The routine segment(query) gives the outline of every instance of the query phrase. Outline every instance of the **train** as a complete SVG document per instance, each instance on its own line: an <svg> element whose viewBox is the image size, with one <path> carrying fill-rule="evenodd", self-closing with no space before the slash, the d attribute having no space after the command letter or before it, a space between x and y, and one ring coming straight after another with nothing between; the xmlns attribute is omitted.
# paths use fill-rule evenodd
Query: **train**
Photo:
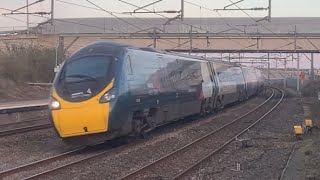
<svg viewBox="0 0 320 180"><path fill-rule="evenodd" d="M80 49L62 63L60 70L56 73L51 90L49 108L51 120L58 135L67 143L95 143L122 137L143 135L159 126L195 115L204 116L223 109L227 105L246 100L263 90L265 78L257 68L241 66L236 64L209 60L201 57L182 54L151 48L140 48L128 45L111 42L95 42Z"/></svg>

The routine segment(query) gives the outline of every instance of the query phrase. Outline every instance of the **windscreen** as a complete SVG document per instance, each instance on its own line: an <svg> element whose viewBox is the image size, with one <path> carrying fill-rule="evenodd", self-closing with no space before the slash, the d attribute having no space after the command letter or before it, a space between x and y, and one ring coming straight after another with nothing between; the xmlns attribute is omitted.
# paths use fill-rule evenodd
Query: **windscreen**
<svg viewBox="0 0 320 180"><path fill-rule="evenodd" d="M64 76L63 78L65 82L69 82L88 81L94 81L101 80L105 79L108 73L109 67L111 63L111 59L106 57L87 57L72 61L66 64Z"/></svg>
<svg viewBox="0 0 320 180"><path fill-rule="evenodd" d="M78 58L65 63L59 78L57 88L59 94L66 100L73 102L77 102L85 100L90 98L97 94L106 87L112 76L110 72L111 67L112 63L112 57L106 56L88 56L86 57Z"/></svg>

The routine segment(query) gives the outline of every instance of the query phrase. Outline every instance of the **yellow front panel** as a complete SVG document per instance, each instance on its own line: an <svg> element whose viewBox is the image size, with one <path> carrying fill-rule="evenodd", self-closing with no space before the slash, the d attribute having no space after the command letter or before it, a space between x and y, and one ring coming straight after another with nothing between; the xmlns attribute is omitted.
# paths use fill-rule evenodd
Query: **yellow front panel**
<svg viewBox="0 0 320 180"><path fill-rule="evenodd" d="M106 132L108 129L109 107L109 103L98 103L102 95L113 87L113 80L106 88L94 97L88 100L81 102L68 102L59 97L54 89L51 95L59 101L61 105L61 109L57 110L52 110L52 115L55 126L59 133L61 137L68 137L89 134L102 132Z"/></svg>
<svg viewBox="0 0 320 180"><path fill-rule="evenodd" d="M98 104L91 104L87 106L78 108L67 109L63 109L59 110L58 115L59 122L60 126L61 135L63 136L76 135L80 135L97 132L103 132L107 130L107 122L109 109L109 105L107 104L102 104L96 103Z"/></svg>

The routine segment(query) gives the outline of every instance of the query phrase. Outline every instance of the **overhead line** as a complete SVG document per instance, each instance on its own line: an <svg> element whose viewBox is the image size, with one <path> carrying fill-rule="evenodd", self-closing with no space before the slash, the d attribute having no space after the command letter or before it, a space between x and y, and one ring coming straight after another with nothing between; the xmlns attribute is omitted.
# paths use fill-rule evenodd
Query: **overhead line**
<svg viewBox="0 0 320 180"><path fill-rule="evenodd" d="M211 33L218 34L221 32L211 32L207 30L205 30L201 28L194 26L184 22L185 21L179 21L175 19L172 19L172 20L180 23L184 25L190 26L191 28L195 27L193 28L199 29L204 32L207 33ZM154 14L158 14L156 15L161 16L167 19L171 19L170 18L161 14L157 13L154 12ZM246 47L246 46L236 41L229 39L232 41L241 46ZM125 2L125 3L135 7L140 7L131 3ZM151 12L153 11L151 11L149 10L144 8L144 10ZM123 0L119 0L117 1L124 2Z"/></svg>
<svg viewBox="0 0 320 180"><path fill-rule="evenodd" d="M99 11L103 11L106 12L103 8L99 7L99 9L96 5L97 8L92 7L78 4L74 3L67 2L62 0L55 0L62 3L66 3L67 4L81 7L90 9ZM135 25L129 22L127 23L130 25L132 25L136 28L140 30L138 32L135 32L138 33L140 31L141 31L145 32L150 33L150 32ZM161 40L159 39L158 41L165 44L168 44L161 41L166 41L174 44L178 44L179 43L169 40L165 39ZM109 15L111 12L112 16L113 16L123 20L123 19L113 14L120 14L122 13L108 11ZM130 15L136 18L145 23L149 23L145 21L132 15ZM125 32L120 31L116 31L116 32L123 33ZM124 20L125 24L126 23L128 22ZM106 29L104 28L100 27L103 29ZM131 33L131 34L135 34L135 33ZM64 21L62 20L61 20L59 21ZM70 23L72 23L71 21ZM115 31L114 29L113 31ZM154 30L154 27L153 28Z"/></svg>
<svg viewBox="0 0 320 180"><path fill-rule="evenodd" d="M67 23L80 25L94 28L99 29L108 30L120 33L122 33L122 32L114 30L115 29L110 29L102 27L92 25L83 23L79 23L71 21L64 20L60 19L55 19L55 21L58 21ZM31 14L32 16L37 17L45 18L46 20L50 20L50 18L45 17L33 14ZM0 9L8 11L12 11L12 10L4 8L0 8ZM23 22L25 22L25 21L17 19L16 20ZM5 17L14 19L16 19L11 17L3 16ZM34 24L42 24L40 23L31 23ZM60 0L55 0L58 1ZM86 7L89 8L91 7Z"/></svg>
<svg viewBox="0 0 320 180"><path fill-rule="evenodd" d="M46 0L40 0L36 1L32 3L25 6L19 8L12 11L11 12L12 15L14 11L15 12L19 10L23 9L27 7L29 7L35 4L45 1Z"/></svg>
<svg viewBox="0 0 320 180"><path fill-rule="evenodd" d="M206 10L208 10L216 13L220 16L227 26L235 30L237 30L243 32L243 34L248 34L243 31L237 28L231 26L227 20L217 11L215 11L212 9L205 7L202 6L188 1L186 1L184 2L201 8L202 8ZM232 39L228 37L226 37L230 40L234 42L237 42ZM250 43L252 43L247 39L245 40ZM240 36L240 33L239 34Z"/></svg>
<svg viewBox="0 0 320 180"><path fill-rule="evenodd" d="M283 38L281 38L281 36L274 32L270 29L264 25L256 21L256 19L255 19L245 11L242 9L236 4L234 4L236 7L244 13L250 18L257 24L263 27L269 31L273 34L280 38L281 39L287 42L289 42L289 41ZM232 3L235 3L231 0L228 0Z"/></svg>

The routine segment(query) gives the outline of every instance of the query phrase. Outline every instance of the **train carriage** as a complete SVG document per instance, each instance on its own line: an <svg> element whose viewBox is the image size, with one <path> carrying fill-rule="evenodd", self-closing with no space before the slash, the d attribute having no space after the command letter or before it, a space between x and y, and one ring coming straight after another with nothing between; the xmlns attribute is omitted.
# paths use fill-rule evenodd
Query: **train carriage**
<svg viewBox="0 0 320 180"><path fill-rule="evenodd" d="M216 77L219 91L218 96L219 101L222 101L222 104L228 104L233 103L239 101L243 101L244 98L246 93L245 92L245 83L241 67L232 64L228 64L219 62L215 62L214 65L216 75L214 76Z"/></svg>
<svg viewBox="0 0 320 180"><path fill-rule="evenodd" d="M242 100L246 96L245 79L241 67L229 64L212 62L202 58L159 51L151 49L142 49L120 44L105 42L99 42L87 46L75 53L72 57L65 61L55 78L50 99L50 112L56 130L60 137L69 142L75 142L94 143L122 136L137 135L151 130L157 126L192 115L209 113L227 104Z"/></svg>

